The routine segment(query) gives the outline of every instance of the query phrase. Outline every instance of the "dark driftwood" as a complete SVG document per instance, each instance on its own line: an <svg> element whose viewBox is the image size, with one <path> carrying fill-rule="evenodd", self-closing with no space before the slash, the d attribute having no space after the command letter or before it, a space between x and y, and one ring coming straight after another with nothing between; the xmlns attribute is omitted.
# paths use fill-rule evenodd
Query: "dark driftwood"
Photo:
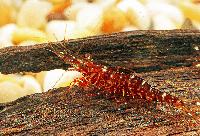
<svg viewBox="0 0 200 136"><path fill-rule="evenodd" d="M200 68L192 65L200 63L200 54L198 49L200 44L200 32L187 30L174 30L172 31L140 31L120 33L109 35L93 37L82 39L43 44L26 47L13 47L0 50L0 71L4 73L11 73L29 71L35 72L57 68L66 68L70 65L65 64L52 53L47 50L54 45L64 44L72 52L77 53L77 50L81 48L79 55L87 53L91 54L95 62L102 64L114 66L121 66L135 69L140 72L144 72L139 74L152 85L163 91L174 93L179 97L183 97L195 101L200 99ZM27 96L10 103L0 104L0 135L43 135L47 134L80 135L149 135L198 135L200 132L199 126L191 126L192 119L186 115L180 114L171 109L168 113L162 110L156 109L153 103L149 104L142 100L134 100L125 105L119 105L107 98L99 95L91 96L91 91L85 91L80 88L74 88L70 91L69 88L61 88L44 93ZM190 108L196 103L191 103ZM143 71L151 71L146 73Z"/></svg>
<svg viewBox="0 0 200 136"><path fill-rule="evenodd" d="M47 134L60 135L131 135L144 135L148 136L163 135L172 135L179 136L183 135L188 136L196 135L200 134L200 130L199 126L192 126L191 118L176 112L171 109L169 113L159 110L154 107L153 103L148 105L145 101L137 100L130 102L128 106L124 106L123 104L119 105L104 97L99 95L94 96L90 96L91 92L82 90L82 89L76 87L71 90L68 88L62 88L41 94L36 94L24 97L10 103L0 105L0 135L43 135ZM200 73L199 68L190 67L192 68L182 68L142 74L142 76L152 84L155 83L158 89L172 91L178 96L186 97L195 100L200 100L200 92L199 88L200 84Z"/></svg>
<svg viewBox="0 0 200 136"><path fill-rule="evenodd" d="M58 68L62 68L67 69L69 65L65 64L60 60L52 53L47 50L52 46L56 46L63 45L68 49L76 54L81 55L86 53L90 53L95 62L106 65L116 66L120 66L135 70L135 71L140 72L148 71L165 69L173 67L191 66L195 63L200 62L200 51L195 49L200 48L200 31L188 30L171 30L169 31L138 31L117 33L108 35L104 35L92 37L81 39L42 44L32 46L24 47L12 47L0 49L0 72L5 73L13 73L26 71L39 72L37 71L48 70Z"/></svg>

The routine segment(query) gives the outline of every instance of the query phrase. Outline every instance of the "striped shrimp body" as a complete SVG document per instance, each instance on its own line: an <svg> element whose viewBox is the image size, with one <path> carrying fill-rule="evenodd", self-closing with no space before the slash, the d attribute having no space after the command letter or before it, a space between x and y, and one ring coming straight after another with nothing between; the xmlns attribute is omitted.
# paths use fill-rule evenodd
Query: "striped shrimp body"
<svg viewBox="0 0 200 136"><path fill-rule="evenodd" d="M82 87L94 86L97 89L101 90L104 94L108 95L112 95L116 98L117 98L121 97L126 99L141 98L146 100L150 102L155 101L164 102L175 107L180 110L184 113L193 116L189 109L187 109L184 105L183 101L174 96L171 95L164 92L159 91L159 90L152 87L146 82L141 78L134 73L133 72L128 74L126 72L122 72L117 68L108 67L100 65L95 64L93 61L92 62L89 56L86 60L86 58L79 59L73 56L74 55L67 54L63 52L54 52L57 56L65 62L65 63L70 64L74 67L74 70L76 70L82 73L83 77L75 79L72 83Z"/></svg>

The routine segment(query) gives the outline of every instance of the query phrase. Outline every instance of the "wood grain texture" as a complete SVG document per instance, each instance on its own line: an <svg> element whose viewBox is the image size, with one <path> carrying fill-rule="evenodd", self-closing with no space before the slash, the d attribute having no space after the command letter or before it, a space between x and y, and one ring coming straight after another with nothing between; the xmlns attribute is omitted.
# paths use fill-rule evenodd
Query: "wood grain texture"
<svg viewBox="0 0 200 136"><path fill-rule="evenodd" d="M200 31L188 30L179 30L157 31L152 31L137 31L116 33L108 35L103 35L97 36L74 40L56 42L52 42L25 47L11 47L0 49L0 71L3 73L30 72L36 72L58 68L66 69L70 66L65 64L60 60L52 53L47 50L53 47L58 46L62 49L61 45L66 47L64 50L69 50L77 55L82 55L87 53L91 54L92 57L96 63L113 66L119 66L128 68L140 72L148 71L165 69L173 67L191 66L195 63L200 63L200 51L196 49L200 49Z"/></svg>
<svg viewBox="0 0 200 136"><path fill-rule="evenodd" d="M54 90L41 94L36 94L24 97L10 103L5 104L1 104L0 119L0 134L5 135L43 135L47 134L60 135L131 135L146 135L150 136L161 135L180 135L191 136L200 134L200 126L194 126L190 125L192 118L186 116L173 111L172 109L168 112L161 110L155 108L153 103L149 104L142 100L138 99L131 101L128 106L124 106L123 104L119 105L103 96L95 95L97 96L90 96L91 92L75 87L70 90L69 88L62 88ZM186 97L195 100L199 100L200 87L200 72L198 68L190 67L192 68L181 68L168 70L157 72L147 72L140 75L152 84L156 85L156 87L162 90L173 92L178 96ZM166 90L167 87L170 90Z"/></svg>

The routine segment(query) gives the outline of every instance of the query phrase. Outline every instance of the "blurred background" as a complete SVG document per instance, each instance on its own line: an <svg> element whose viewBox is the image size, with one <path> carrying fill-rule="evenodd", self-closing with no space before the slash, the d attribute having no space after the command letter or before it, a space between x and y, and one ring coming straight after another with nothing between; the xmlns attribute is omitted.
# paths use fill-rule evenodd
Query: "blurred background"
<svg viewBox="0 0 200 136"><path fill-rule="evenodd" d="M200 29L200 0L0 0L0 48L11 46L27 46L46 42L73 39L102 34L124 31L141 30L147 30L152 29L156 30L185 29ZM67 71L60 69L55 69L57 70L45 71L38 73L24 73L4 75L0 73L0 103L12 101L20 97L31 94L44 92L54 87L58 87L69 86L73 79L82 75L75 71Z"/></svg>

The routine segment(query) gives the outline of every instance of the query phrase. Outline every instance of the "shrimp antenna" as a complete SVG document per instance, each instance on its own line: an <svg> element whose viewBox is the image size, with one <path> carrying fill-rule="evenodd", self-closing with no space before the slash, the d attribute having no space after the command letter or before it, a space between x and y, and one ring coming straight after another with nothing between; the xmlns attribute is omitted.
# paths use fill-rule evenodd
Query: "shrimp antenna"
<svg viewBox="0 0 200 136"><path fill-rule="evenodd" d="M64 42L66 40L65 37L67 29L67 22L65 27L64 34ZM68 42L68 39L67 40Z"/></svg>
<svg viewBox="0 0 200 136"><path fill-rule="evenodd" d="M56 80L55 84L51 87L54 88L64 75L64 71L62 74L58 79L59 80ZM54 53L55 55L55 52L50 49L46 49L49 51ZM53 34L56 40L58 41L58 40L55 34ZM52 48L54 48L53 46ZM62 44L61 43L61 45L62 45ZM56 47L57 47L57 46L56 45Z"/></svg>

